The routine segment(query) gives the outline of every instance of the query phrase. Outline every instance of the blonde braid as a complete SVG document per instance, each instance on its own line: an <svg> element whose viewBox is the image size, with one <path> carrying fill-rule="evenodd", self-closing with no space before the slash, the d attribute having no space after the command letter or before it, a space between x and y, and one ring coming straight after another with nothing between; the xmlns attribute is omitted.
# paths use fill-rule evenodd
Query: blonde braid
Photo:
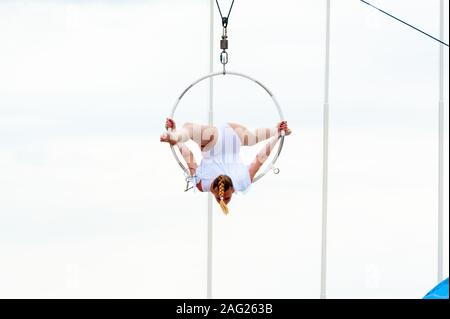
<svg viewBox="0 0 450 319"><path fill-rule="evenodd" d="M220 174L218 183L220 202L220 206L225 215L226 214L230 213L226 204L223 199L224 197L225 188L223 176L221 175Z"/></svg>

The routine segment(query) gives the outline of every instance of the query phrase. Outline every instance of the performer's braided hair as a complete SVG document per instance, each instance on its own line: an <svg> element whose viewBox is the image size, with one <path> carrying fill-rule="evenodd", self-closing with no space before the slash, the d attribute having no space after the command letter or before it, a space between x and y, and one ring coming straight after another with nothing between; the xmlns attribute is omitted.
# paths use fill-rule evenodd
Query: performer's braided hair
<svg viewBox="0 0 450 319"><path fill-rule="evenodd" d="M218 193L220 198L220 204L222 211L227 215L229 211L227 206L223 199L225 191L227 191L230 187L234 187L232 181L230 177L226 175L220 175L214 180L213 185L213 189L218 189Z"/></svg>

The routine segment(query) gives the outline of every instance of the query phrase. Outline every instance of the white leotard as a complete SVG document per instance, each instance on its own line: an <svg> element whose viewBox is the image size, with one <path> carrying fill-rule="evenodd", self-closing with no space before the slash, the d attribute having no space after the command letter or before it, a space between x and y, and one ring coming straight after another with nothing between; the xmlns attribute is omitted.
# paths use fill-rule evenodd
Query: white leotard
<svg viewBox="0 0 450 319"><path fill-rule="evenodd" d="M210 185L217 176L222 175L226 175L231 178L234 188L235 193L239 192L246 193L251 183L249 172L249 167L243 163L239 153L240 151L241 142L239 137L231 126L227 123L218 126L218 137L216 142L212 148L207 151L202 152L203 157L199 166L196 171L196 182L202 182L202 188L205 192L210 191Z"/></svg>

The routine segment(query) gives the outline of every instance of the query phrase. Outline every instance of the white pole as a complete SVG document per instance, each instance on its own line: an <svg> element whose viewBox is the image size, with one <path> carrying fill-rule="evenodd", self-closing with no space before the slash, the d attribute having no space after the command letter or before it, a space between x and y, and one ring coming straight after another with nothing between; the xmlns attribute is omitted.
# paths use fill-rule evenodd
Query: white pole
<svg viewBox="0 0 450 319"><path fill-rule="evenodd" d="M444 195L443 188L444 162L444 98L443 94L444 88L444 76L443 72L444 68L444 48L442 44L439 47L439 132L438 171L438 264L437 279L440 283L443 279L443 226L443 199ZM440 40L444 40L444 1L440 0Z"/></svg>
<svg viewBox="0 0 450 319"><path fill-rule="evenodd" d="M207 209L208 213L207 218L208 219L207 226L207 299L212 299L212 238L213 240L212 233L212 207L212 196L209 192L207 202ZM210 0L210 59L209 72L212 73L213 71L213 50L214 12L214 8L215 4L214 0ZM213 78L209 78L209 103L208 124L213 126Z"/></svg>
<svg viewBox="0 0 450 319"><path fill-rule="evenodd" d="M323 121L323 173L322 196L322 243L321 266L321 288L320 295L321 299L326 299L326 285L327 263L327 221L328 187L328 145L329 123L329 66L330 32L330 0L327 0L326 5L326 38L325 61L325 79Z"/></svg>

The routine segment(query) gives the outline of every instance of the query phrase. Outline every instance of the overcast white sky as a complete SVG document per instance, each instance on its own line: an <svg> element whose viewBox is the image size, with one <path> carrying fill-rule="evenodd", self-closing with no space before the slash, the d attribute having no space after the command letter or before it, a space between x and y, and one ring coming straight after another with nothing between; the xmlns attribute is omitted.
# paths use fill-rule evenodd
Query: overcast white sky
<svg viewBox="0 0 450 319"><path fill-rule="evenodd" d="M144 0L124 1L10 1L0 2L0 298L204 298L206 294L206 256L207 194L184 192L184 179L167 145L159 143L159 134L176 98L190 82L209 72L209 0L159 1ZM437 257L437 194L438 44L356 0L332 0L331 39L328 297L333 298L422 298L436 283ZM235 2L229 26L230 69L252 75L273 90L293 131L278 161L279 175L268 174L245 195L235 196L227 217L214 204L213 298L319 298L320 283L322 128L325 12L325 0L244 1ZM239 121L251 128L276 125L277 112L259 87L240 79L218 78L214 83L215 122ZM375 0L371 2L435 35L439 34L439 0ZM207 83L203 83L188 93L177 111L176 121L207 122ZM448 48L445 52L446 168L448 163ZM214 70L220 70L219 53L220 25L216 9ZM249 162L262 144L242 151L244 160ZM448 276L448 230L445 226L445 276ZM446 1L445 40L448 44L448 1ZM448 195L445 199L445 225L448 225ZM445 171L445 194L448 194L448 169Z"/></svg>

